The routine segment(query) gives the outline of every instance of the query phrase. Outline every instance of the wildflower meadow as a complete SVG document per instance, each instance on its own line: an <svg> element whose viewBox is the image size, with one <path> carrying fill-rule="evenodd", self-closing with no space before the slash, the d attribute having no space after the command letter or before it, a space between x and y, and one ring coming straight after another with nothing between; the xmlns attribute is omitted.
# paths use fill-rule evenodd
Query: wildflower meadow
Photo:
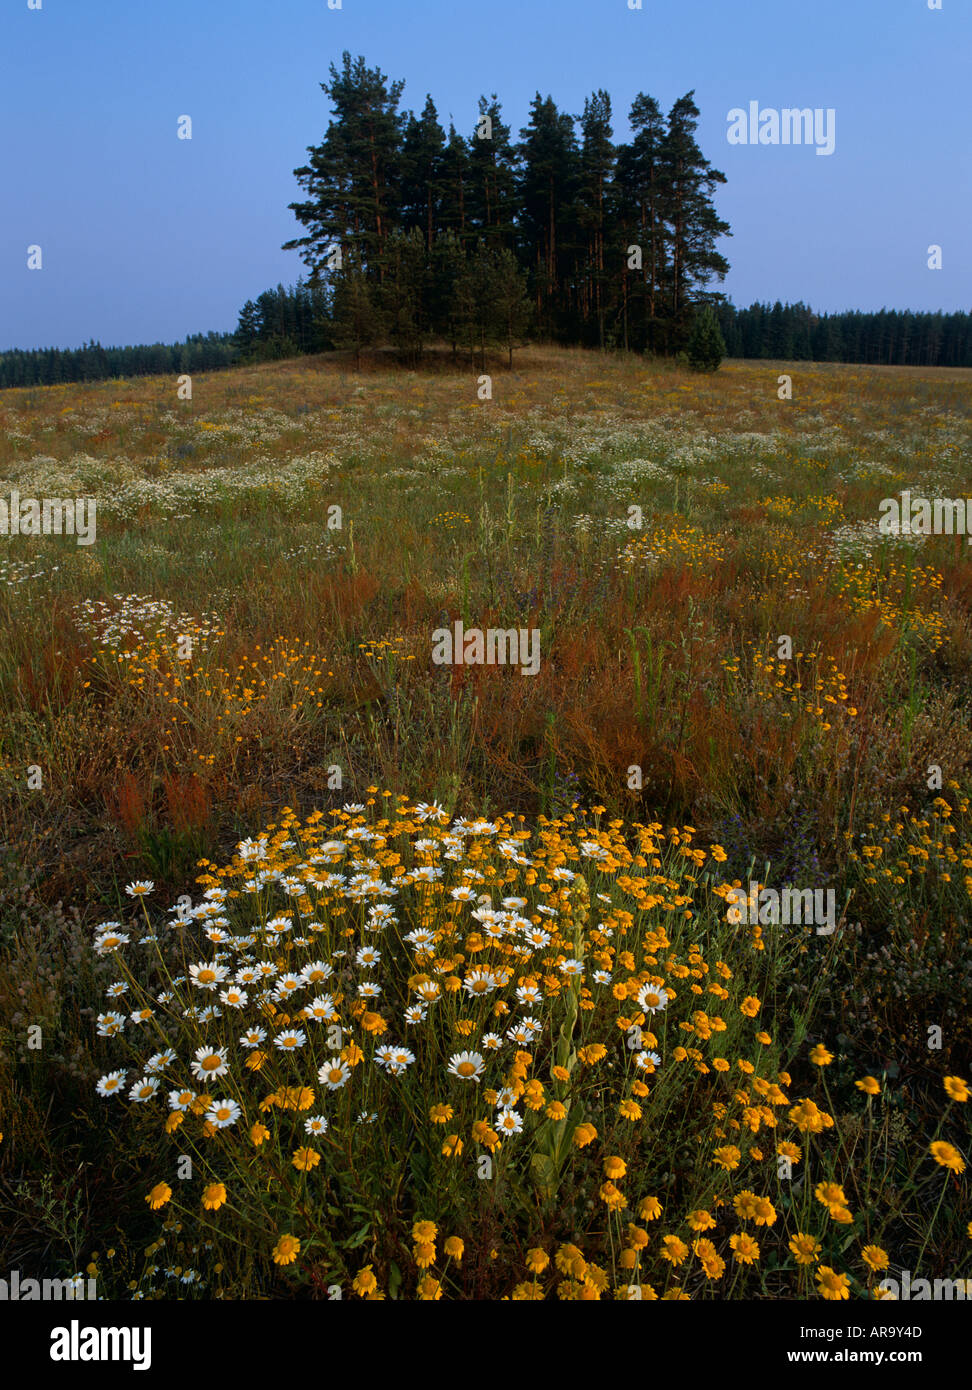
<svg viewBox="0 0 972 1390"><path fill-rule="evenodd" d="M963 374L804 367L792 403L778 399L775 366L729 363L708 379L675 367L531 349L486 402L464 377L320 360L243 368L206 377L183 409L165 379L5 392L2 473L24 495L98 495L98 543L81 549L68 537L10 537L3 554L3 622L2 1211L10 1265L96 1279L108 1298L861 1300L894 1297L892 1281L967 1279L972 858L969 799L970 553L963 537L880 534L877 501L906 487L959 495L969 474L968 386ZM536 629L540 667L432 661L434 631ZM831 911L783 920L767 893L802 904L830 893Z"/></svg>

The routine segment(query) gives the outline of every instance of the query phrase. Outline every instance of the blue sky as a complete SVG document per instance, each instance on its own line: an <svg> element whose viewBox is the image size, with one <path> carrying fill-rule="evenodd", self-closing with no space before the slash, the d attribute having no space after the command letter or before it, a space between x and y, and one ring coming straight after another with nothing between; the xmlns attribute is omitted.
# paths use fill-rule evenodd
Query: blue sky
<svg viewBox="0 0 972 1390"><path fill-rule="evenodd" d="M0 348L172 341L196 331L233 329L241 303L276 282L293 283L303 269L296 252L282 252L280 244L301 231L287 205L301 195L293 173L325 131L331 109L319 85L345 48L406 83L401 107L418 111L431 92L443 125L472 133L479 94L496 92L516 137L537 89L576 115L588 93L604 86L613 98L616 140L627 136L627 110L640 89L665 107L694 87L702 151L729 179L717 194L717 207L734 232L721 246L733 266L722 288L736 301L801 299L819 309L972 309L969 229L972 224L972 3L945 0L933 11L924 0L645 0L637 11L624 0L344 0L332 11L325 0L202 0L187 6L151 0L39 0L4 1L0 17L0 106L4 119L0 229ZM729 145L727 114L753 101L763 108L834 108L836 146L828 157L809 146ZM42 246L43 270L27 270L27 246ZM177 139L177 119L192 116L192 141ZM928 246L942 246L942 270L928 269Z"/></svg>

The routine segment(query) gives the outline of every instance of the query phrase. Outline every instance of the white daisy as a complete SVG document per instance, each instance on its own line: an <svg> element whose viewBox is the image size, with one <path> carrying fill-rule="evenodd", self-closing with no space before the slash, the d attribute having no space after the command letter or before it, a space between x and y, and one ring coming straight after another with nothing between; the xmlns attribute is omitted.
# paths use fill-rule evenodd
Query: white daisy
<svg viewBox="0 0 972 1390"><path fill-rule="evenodd" d="M660 987L649 982L642 988L637 997L641 1008L650 1013L658 1012L666 1007L669 997L666 991Z"/></svg>
<svg viewBox="0 0 972 1390"><path fill-rule="evenodd" d="M477 1052L465 1051L452 1055L447 1068L447 1072L463 1080L471 1080L477 1083L485 1068L485 1059Z"/></svg>
<svg viewBox="0 0 972 1390"><path fill-rule="evenodd" d="M205 1114L205 1119L219 1129L227 1127L235 1123L241 1113L241 1107L235 1100L228 1098L221 1098L213 1102Z"/></svg>
<svg viewBox="0 0 972 1390"><path fill-rule="evenodd" d="M120 1094L127 1074L126 1069L111 1072L100 1078L96 1087L97 1094L103 1097Z"/></svg>
<svg viewBox="0 0 972 1390"><path fill-rule="evenodd" d="M226 1048L211 1048L203 1045L195 1051L195 1059L191 1065L192 1074L198 1079L204 1081L227 1074L229 1070L226 1055Z"/></svg>
<svg viewBox="0 0 972 1390"><path fill-rule="evenodd" d="M133 1084L129 1092L129 1098L139 1103L143 1103L153 1099L160 1086L159 1078L152 1076L144 1076Z"/></svg>
<svg viewBox="0 0 972 1390"><path fill-rule="evenodd" d="M328 1064L323 1065L318 1072L318 1080L330 1090L338 1090L348 1083L351 1076L351 1068L346 1062L336 1060Z"/></svg>

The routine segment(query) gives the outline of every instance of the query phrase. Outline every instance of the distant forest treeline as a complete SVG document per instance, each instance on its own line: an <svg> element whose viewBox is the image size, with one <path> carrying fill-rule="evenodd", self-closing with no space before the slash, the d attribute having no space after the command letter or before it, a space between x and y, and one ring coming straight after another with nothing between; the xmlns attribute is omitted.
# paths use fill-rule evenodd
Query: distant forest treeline
<svg viewBox="0 0 972 1390"><path fill-rule="evenodd" d="M241 317L245 327L235 333L195 335L178 344L103 348L97 342L75 350L49 349L0 352L0 388L206 371L240 364L332 350L337 346L330 334L323 292L300 285L264 292ZM820 316L804 305L756 304L741 310L726 302L715 307L730 357L784 361L803 360L912 366L972 366L972 314L900 311L848 312Z"/></svg>

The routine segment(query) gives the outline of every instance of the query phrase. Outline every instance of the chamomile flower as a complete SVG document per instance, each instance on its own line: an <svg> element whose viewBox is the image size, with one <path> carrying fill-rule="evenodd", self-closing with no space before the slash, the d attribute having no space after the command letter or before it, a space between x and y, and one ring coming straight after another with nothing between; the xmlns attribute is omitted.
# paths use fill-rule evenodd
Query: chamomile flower
<svg viewBox="0 0 972 1390"><path fill-rule="evenodd" d="M121 1094L127 1074L125 1069L111 1072L101 1077L96 1086L96 1091L99 1096L106 1097Z"/></svg>
<svg viewBox="0 0 972 1390"><path fill-rule="evenodd" d="M336 1060L322 1066L318 1071L318 1080L330 1090L338 1090L345 1086L351 1077L351 1069L346 1062Z"/></svg>
<svg viewBox="0 0 972 1390"><path fill-rule="evenodd" d="M203 1045L195 1051L195 1059L191 1064L191 1071L197 1079L205 1081L225 1075L228 1071L227 1054L226 1048L211 1048Z"/></svg>
<svg viewBox="0 0 972 1390"><path fill-rule="evenodd" d="M304 1127L306 1133L312 1135L322 1135L326 1133L328 1128L329 1122L327 1118L322 1115L309 1117L305 1120Z"/></svg>
<svg viewBox="0 0 972 1390"><path fill-rule="evenodd" d="M205 1115L205 1119L219 1129L231 1126L238 1120L241 1114L241 1107L235 1100L228 1098L223 1098L213 1101Z"/></svg>
<svg viewBox="0 0 972 1390"><path fill-rule="evenodd" d="M102 931L95 939L93 945L96 955L105 956L118 949L130 941L130 936L116 929Z"/></svg>
<svg viewBox="0 0 972 1390"><path fill-rule="evenodd" d="M307 1041L306 1033L301 1029L286 1029L274 1037L273 1046L282 1051L294 1051L303 1047Z"/></svg>
<svg viewBox="0 0 972 1390"><path fill-rule="evenodd" d="M213 990L226 979L229 973L227 968L214 961L207 963L201 963L190 965L189 972L192 984L200 989Z"/></svg>
<svg viewBox="0 0 972 1390"><path fill-rule="evenodd" d="M145 1064L145 1069L147 1074L151 1074L163 1070L172 1065L176 1058L176 1054L173 1049L169 1048L163 1051L153 1054Z"/></svg>
<svg viewBox="0 0 972 1390"><path fill-rule="evenodd" d="M666 1007L669 997L667 991L650 982L642 987L637 996L640 1007L647 1013L653 1013L661 1011Z"/></svg>
<svg viewBox="0 0 972 1390"><path fill-rule="evenodd" d="M144 1103L152 1100L158 1091L160 1084L159 1078L153 1076L144 1076L133 1084L129 1092L129 1098L138 1103Z"/></svg>
<svg viewBox="0 0 972 1390"><path fill-rule="evenodd" d="M124 1030L126 1020L125 1016L115 1012L108 1012L97 1016L97 1035L103 1037L115 1036Z"/></svg>
<svg viewBox="0 0 972 1390"><path fill-rule="evenodd" d="M477 1082L485 1070L485 1059L477 1052L465 1051L451 1055L446 1072L462 1080Z"/></svg>

